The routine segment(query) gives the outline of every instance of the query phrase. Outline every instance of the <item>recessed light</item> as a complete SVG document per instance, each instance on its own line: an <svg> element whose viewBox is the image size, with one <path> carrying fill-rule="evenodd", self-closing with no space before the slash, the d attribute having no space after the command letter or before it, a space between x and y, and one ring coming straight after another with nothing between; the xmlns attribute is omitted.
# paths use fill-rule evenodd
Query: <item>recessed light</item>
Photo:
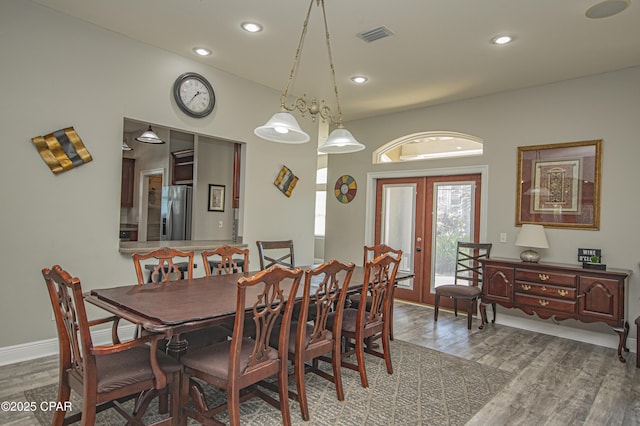
<svg viewBox="0 0 640 426"><path fill-rule="evenodd" d="M368 81L368 78L364 76L353 76L355 77L351 77L351 79L354 83L361 84L362 84Z"/></svg>
<svg viewBox="0 0 640 426"><path fill-rule="evenodd" d="M205 48L197 47L192 50L197 54L201 56L207 56L211 54L211 51Z"/></svg>
<svg viewBox="0 0 640 426"><path fill-rule="evenodd" d="M502 45L507 44L513 41L513 36L503 35L501 36L497 36L491 39L491 43L499 45Z"/></svg>
<svg viewBox="0 0 640 426"><path fill-rule="evenodd" d="M588 18L596 19L608 17L615 15L621 12L626 9L629 5L629 0L606 0L596 4L588 9L585 14Z"/></svg>
<svg viewBox="0 0 640 426"><path fill-rule="evenodd" d="M245 31L249 32L254 33L262 31L263 27L259 24L251 22L245 22L241 24L241 26Z"/></svg>

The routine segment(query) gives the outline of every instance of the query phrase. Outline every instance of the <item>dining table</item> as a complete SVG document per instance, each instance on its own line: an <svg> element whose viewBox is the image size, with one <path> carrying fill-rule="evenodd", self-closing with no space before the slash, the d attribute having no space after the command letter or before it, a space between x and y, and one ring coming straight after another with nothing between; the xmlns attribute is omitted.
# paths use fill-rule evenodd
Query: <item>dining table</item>
<svg viewBox="0 0 640 426"><path fill-rule="evenodd" d="M243 276L251 276L259 271L250 271L231 274L225 274L142 285L137 284L95 289L91 290L85 294L85 301L101 308L127 321L140 326L149 333L162 333L169 341L167 352L177 357L185 351L188 343L179 337L182 333L206 328L227 322L235 316L237 291L237 282ZM362 290L365 268L356 265L347 292L356 292ZM246 296L246 309L251 309L257 299L260 289L249 287ZM413 277L411 272L398 271L395 282ZM292 284L292 280L285 280L280 285L286 295ZM298 289L296 300L302 300L304 290L302 284ZM319 284L321 277L315 277L311 282L311 290ZM301 269L312 268L320 265L310 265Z"/></svg>

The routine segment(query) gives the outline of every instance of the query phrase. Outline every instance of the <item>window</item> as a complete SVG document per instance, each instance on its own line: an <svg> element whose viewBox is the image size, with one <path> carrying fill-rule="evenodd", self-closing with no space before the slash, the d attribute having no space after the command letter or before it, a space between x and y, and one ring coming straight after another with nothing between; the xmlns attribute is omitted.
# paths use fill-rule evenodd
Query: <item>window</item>
<svg viewBox="0 0 640 426"><path fill-rule="evenodd" d="M454 132L438 131L436 132L425 132L408 135L397 139L388 143L381 147L373 153L373 164L379 164L393 162L402 162L444 158L449 158L467 156L478 156L483 154L483 140L473 136Z"/></svg>
<svg viewBox="0 0 640 426"><path fill-rule="evenodd" d="M320 237L324 237L325 233L326 208L327 182L327 155L322 155L318 157L318 162L316 180L316 193L315 216L314 235Z"/></svg>

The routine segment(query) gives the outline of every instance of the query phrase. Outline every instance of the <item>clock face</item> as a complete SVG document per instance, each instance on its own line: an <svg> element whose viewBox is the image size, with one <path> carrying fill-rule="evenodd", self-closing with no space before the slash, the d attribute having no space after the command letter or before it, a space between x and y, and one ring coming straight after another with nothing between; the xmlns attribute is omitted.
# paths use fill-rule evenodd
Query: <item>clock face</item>
<svg viewBox="0 0 640 426"><path fill-rule="evenodd" d="M215 104L215 95L211 84L201 75L194 73L186 73L178 77L174 85L174 98L179 108L188 115L197 118L205 117L211 113Z"/></svg>

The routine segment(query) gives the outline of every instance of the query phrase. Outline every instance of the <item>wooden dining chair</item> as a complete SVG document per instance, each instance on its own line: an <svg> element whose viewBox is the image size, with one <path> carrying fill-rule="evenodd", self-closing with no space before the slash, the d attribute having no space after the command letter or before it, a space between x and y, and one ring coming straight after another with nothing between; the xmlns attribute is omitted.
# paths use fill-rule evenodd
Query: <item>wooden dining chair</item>
<svg viewBox="0 0 640 426"><path fill-rule="evenodd" d="M471 243L459 241L457 244L455 265L456 267L453 279L455 283L444 285L439 285L435 287L434 322L437 322L440 302L440 298L444 296L453 299L454 313L457 318L458 312L458 299L467 302L467 327L470 331L472 324L472 320L475 303L482 295L482 266L479 260L483 258L489 258L492 246L492 243ZM492 304L494 319L496 312L496 304Z"/></svg>
<svg viewBox="0 0 640 426"><path fill-rule="evenodd" d="M274 265L279 265L291 269L295 268L294 249L293 240L286 240L284 241L256 241L260 264L260 269L264 270Z"/></svg>
<svg viewBox="0 0 640 426"><path fill-rule="evenodd" d="M364 246L364 250L363 267L368 262L384 254L389 253L393 254L397 256L401 253L401 250L395 249L385 244L378 244L371 246ZM389 329L390 335L390 340L394 340L393 324L394 300L393 293L392 295ZM349 300L351 307L356 308L360 305L361 294L357 293L349 296ZM367 294L367 309L369 309L371 305L371 296ZM392 292L396 290L394 285Z"/></svg>
<svg viewBox="0 0 640 426"><path fill-rule="evenodd" d="M390 321L390 307L392 300L392 291L401 257L403 252L399 251L397 258L387 253L365 264L365 271L361 294L371 294L371 305L368 310L365 303L361 303L357 309L351 308L345 308L343 312L341 330L344 346L341 354L342 360L342 366L359 372L362 386L368 388L368 381L364 356L365 352L384 359L388 374L393 373L390 351L389 327ZM335 315L331 314L328 320L329 325L333 331L337 333L338 319ZM377 339L382 340L382 352L375 349L373 343ZM345 360L354 353L356 357L356 364Z"/></svg>
<svg viewBox="0 0 640 426"><path fill-rule="evenodd" d="M213 250L208 251L206 250L201 253L205 270L205 276L236 273L241 270L244 272L249 270L249 249L242 249L228 245L224 245ZM237 259L233 258L233 255L242 255L243 259Z"/></svg>
<svg viewBox="0 0 640 426"><path fill-rule="evenodd" d="M93 425L97 413L112 407L131 424L141 424L140 420L151 400L163 392L169 391L171 396L170 417L157 424L169 424L180 416L179 401L179 392L181 365L174 359L157 351L159 335L151 335L121 343L117 333L119 318L114 316L90 321L87 317L80 280L75 278L56 264L50 269L46 268L42 270L54 312L59 344L59 381L57 403L61 406L69 401L71 389L82 397L82 412L65 418L65 410L56 410L53 414L53 425L69 424L81 420L83 425ZM104 346L94 346L90 330L93 326L112 323L112 334L113 344ZM128 413L121 405L122 401L139 396L132 413Z"/></svg>
<svg viewBox="0 0 640 426"><path fill-rule="evenodd" d="M330 314L334 316L334 324L342 324L342 314L346 299L348 287L355 267L355 263L344 264L334 259L314 269L306 269L305 274L303 297L299 304L301 306L299 320L291 325L288 350L288 357L295 367L292 375L295 379L297 393L290 391L289 397L299 402L302 417L305 421L310 419L305 382L305 373L312 372L335 384L338 401L344 401L344 393L341 372L341 327L336 327L333 334L326 324ZM319 368L319 360L331 363L333 368L333 376ZM278 341L272 336L271 344L277 347ZM313 320L309 321L309 310L314 311ZM330 353L330 357L325 356Z"/></svg>
<svg viewBox="0 0 640 426"><path fill-rule="evenodd" d="M240 425L240 402L252 396L259 396L282 412L283 425L290 425L291 421L288 399L288 354L287 350L290 331L292 309L303 273L302 269L289 270L278 265L249 277L242 276L238 281L236 315L232 339L222 342L188 353L181 358L184 368L181 390L183 413L201 423L218 424L213 416L227 409L231 425ZM226 391L227 395L226 403L211 409L207 406L202 388L193 378L201 380ZM279 401L268 395L254 385L262 380L275 375L278 377ZM243 337L243 331L246 315L252 317L256 325L256 331L253 338ZM277 321L281 321L279 336L279 349L275 349L268 344ZM254 301L246 313L247 297ZM190 395L196 408L188 407Z"/></svg>
<svg viewBox="0 0 640 426"><path fill-rule="evenodd" d="M145 284L142 260L154 259L158 262L152 267L148 281L150 283L156 283L176 280L185 278L184 274L186 271L188 280L193 278L194 262L195 256L193 251L185 252L169 247L163 247L147 253L134 253L132 256L137 276L138 284ZM182 262L176 262L181 259L186 259Z"/></svg>

